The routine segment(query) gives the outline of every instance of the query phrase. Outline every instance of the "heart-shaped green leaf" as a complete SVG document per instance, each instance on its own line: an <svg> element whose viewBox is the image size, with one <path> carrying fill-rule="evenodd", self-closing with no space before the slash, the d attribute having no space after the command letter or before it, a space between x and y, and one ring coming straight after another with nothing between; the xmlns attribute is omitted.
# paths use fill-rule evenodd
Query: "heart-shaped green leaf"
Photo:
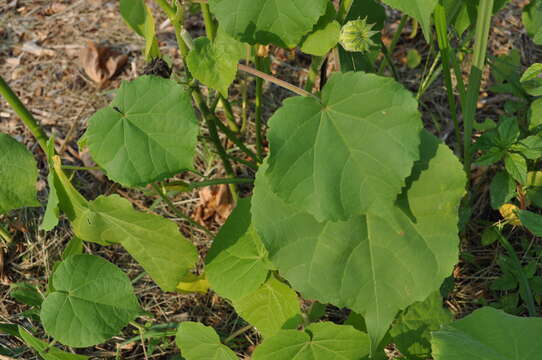
<svg viewBox="0 0 542 360"><path fill-rule="evenodd" d="M187 360L238 360L238 358L233 351L221 343L219 337L216 333L213 328L204 325L200 323L192 322L184 322L180 324L176 338L177 345L181 351L183 357Z"/></svg>
<svg viewBox="0 0 542 360"><path fill-rule="evenodd" d="M31 152L24 146L6 134L0 133L0 214L6 213L11 210L22 207L33 206L41 206L36 198L37 194L36 185L38 173L36 162Z"/></svg>
<svg viewBox="0 0 542 360"><path fill-rule="evenodd" d="M323 89L321 102L311 97L296 97L288 99L270 120L269 142L271 151L268 160L269 166L267 173L271 189L288 203L295 204L313 215L319 220L345 220L356 214L366 213L370 208L383 210L391 204L404 186L406 177L411 173L412 165L419 157L420 132L422 127L416 101L410 93L392 79L364 73L334 74Z"/></svg>
<svg viewBox="0 0 542 360"><path fill-rule="evenodd" d="M219 28L216 39L212 42L208 38L204 37L196 39L193 47L186 59L188 67L193 76L207 86L217 90L224 96L228 96L228 88L235 78L237 71L237 65L239 61L246 53L245 46L225 33Z"/></svg>
<svg viewBox="0 0 542 360"><path fill-rule="evenodd" d="M90 255L75 255L63 261L53 275L53 284L55 291L49 294L43 302L40 315L44 328L48 334L63 344L74 347L84 347L96 345L118 334L123 327L141 313L130 279L119 268L102 258Z"/></svg>
<svg viewBox="0 0 542 360"><path fill-rule="evenodd" d="M225 31L235 38L251 44L267 44L272 43L279 46L291 48L297 45L303 36L309 32L325 12L328 0L311 0L310 4L303 0L209 0L209 4L213 13Z"/></svg>
<svg viewBox="0 0 542 360"><path fill-rule="evenodd" d="M238 299L257 290L266 280L271 265L267 259L267 252L258 235L250 224L250 199L240 199L236 207L214 240L212 246L207 254L205 272L213 290L221 296L233 300Z"/></svg>
<svg viewBox="0 0 542 360"><path fill-rule="evenodd" d="M386 212L354 216L343 222L319 222L308 213L283 201L271 191L265 165L258 171L252 205L253 223L260 234L271 259L291 285L305 297L341 307L348 307L364 316L375 349L399 310L403 309L414 302L423 300L439 287L443 280L451 273L458 257L458 204L464 193L465 177L460 163L450 150L427 132L422 132L421 156L407 182L408 186L398 199L396 206Z"/></svg>
<svg viewBox="0 0 542 360"><path fill-rule="evenodd" d="M256 349L252 358L254 360L272 360L285 359L308 360L358 360L369 354L369 340L366 334L359 331L348 325L339 325L329 322L312 323L304 329L306 331L288 330L283 330L279 332L274 336L267 339L260 345Z"/></svg>
<svg viewBox="0 0 542 360"><path fill-rule="evenodd" d="M143 76L133 81L122 83L121 87L112 103L94 114L89 120L87 132L85 134L86 142L94 160L106 170L108 177L126 186L144 186L152 182L162 180L183 170L192 168L194 154L198 131L198 125L188 93L175 81L153 76Z"/></svg>
<svg viewBox="0 0 542 360"><path fill-rule="evenodd" d="M468 316L451 324L443 326L441 330L433 332L432 345L434 360L531 360L539 358L542 351L542 343L539 336L542 332L542 318L526 318L513 316L499 310L489 307L484 307L474 312Z"/></svg>

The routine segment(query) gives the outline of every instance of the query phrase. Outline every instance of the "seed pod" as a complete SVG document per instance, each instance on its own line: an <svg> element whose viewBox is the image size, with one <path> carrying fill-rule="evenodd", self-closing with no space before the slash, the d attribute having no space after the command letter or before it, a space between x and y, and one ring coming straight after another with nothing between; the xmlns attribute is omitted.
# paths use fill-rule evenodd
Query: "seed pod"
<svg viewBox="0 0 542 360"><path fill-rule="evenodd" d="M366 19L361 19L349 21L342 27L340 35L340 43L346 51L353 52L365 52L375 45L371 38L379 32L371 30L375 24L367 24Z"/></svg>

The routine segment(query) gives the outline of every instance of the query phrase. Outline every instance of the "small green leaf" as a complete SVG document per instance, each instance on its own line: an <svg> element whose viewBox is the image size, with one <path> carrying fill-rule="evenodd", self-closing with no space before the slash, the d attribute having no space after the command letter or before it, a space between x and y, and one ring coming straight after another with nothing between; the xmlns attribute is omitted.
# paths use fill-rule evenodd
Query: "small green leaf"
<svg viewBox="0 0 542 360"><path fill-rule="evenodd" d="M527 93L533 96L542 96L542 77L541 79L542 71L542 63L535 63L528 68L523 74L520 80L522 86Z"/></svg>
<svg viewBox="0 0 542 360"><path fill-rule="evenodd" d="M532 130L542 126L542 98L538 98L532 102L529 111L529 130Z"/></svg>
<svg viewBox="0 0 542 360"><path fill-rule="evenodd" d="M409 49L407 53L407 64L408 68L413 69L414 69L419 66L422 60L420 53L415 49Z"/></svg>
<svg viewBox="0 0 542 360"><path fill-rule="evenodd" d="M532 0L523 8L522 15L522 21L528 36L532 38L535 44L542 45L542 42L538 41L537 36L542 29L542 2L538 0Z"/></svg>
<svg viewBox="0 0 542 360"><path fill-rule="evenodd" d="M364 73L335 73L323 88L321 101L308 97L288 98L270 120L269 142L271 151L268 160L269 166L267 173L272 190L286 202L296 204L320 220L346 220L354 214L364 213L371 209L382 209L391 204L405 184L405 179L411 172L412 165L419 157L419 136L421 129L420 115L417 109L417 103L410 92L392 79Z"/></svg>
<svg viewBox="0 0 542 360"><path fill-rule="evenodd" d="M481 244L484 246L488 246L495 242L499 238L499 234L497 229L493 226L491 226L484 229L484 230L481 237Z"/></svg>
<svg viewBox="0 0 542 360"><path fill-rule="evenodd" d="M272 360L285 359L308 360L358 360L368 355L369 351L369 339L367 335L347 325L339 325L329 322L312 323L304 329L306 331L288 330L281 330L275 336L265 339L256 349L252 358L254 360Z"/></svg>
<svg viewBox="0 0 542 360"><path fill-rule="evenodd" d="M383 0L384 3L401 11L417 20L421 26L426 39L429 41L430 37L432 33L431 28L431 20L433 12L435 8L438 3L438 0Z"/></svg>
<svg viewBox="0 0 542 360"><path fill-rule="evenodd" d="M521 222L530 232L539 237L542 237L542 216L538 214L525 210L518 211L520 220Z"/></svg>
<svg viewBox="0 0 542 360"><path fill-rule="evenodd" d="M532 360L542 353L542 346L538 334L542 333L542 318L532 318L516 317L490 307L485 307L475 311L471 315L448 325L444 325L441 330L433 332L432 345L434 360L457 360L461 359L478 360Z"/></svg>
<svg viewBox="0 0 542 360"><path fill-rule="evenodd" d="M282 329L295 329L301 320L299 300L295 291L285 284L277 280L273 275L257 290L232 302L237 313L248 322L256 327L265 339L272 336Z"/></svg>
<svg viewBox="0 0 542 360"><path fill-rule="evenodd" d="M527 159L536 160L542 156L542 136L538 135L533 135L525 138L519 141L519 143L514 146L512 150L520 152L523 156L527 158Z"/></svg>
<svg viewBox="0 0 542 360"><path fill-rule="evenodd" d="M182 322L179 327L176 338L177 345L181 351L183 357L187 360L238 360L238 358L233 351L221 343L219 337L216 333L213 328L204 325L200 323L192 322Z"/></svg>
<svg viewBox="0 0 542 360"><path fill-rule="evenodd" d="M54 137L51 137L47 143L47 147L46 151L47 155L47 159L49 167L49 172L47 180L49 187L49 192L46 210L41 224L40 225L40 230L50 231L58 225L60 213L60 208L59 204L60 200L56 190L55 181L55 175L53 159L55 155L55 148Z"/></svg>
<svg viewBox="0 0 542 360"><path fill-rule="evenodd" d="M148 59L159 57L160 53L157 40L155 36L155 28L154 19L150 10L145 4L145 0L120 0L120 12L122 17L129 27L139 35L145 38L146 43L145 50L145 57Z"/></svg>
<svg viewBox="0 0 542 360"><path fill-rule="evenodd" d="M240 41L252 44L273 44L283 47L292 48L296 46L304 35L311 31L313 27L326 10L328 0L313 0L308 5L305 0L208 0L211 10L227 33Z"/></svg>
<svg viewBox="0 0 542 360"><path fill-rule="evenodd" d="M10 286L10 296L16 300L17 302L31 306L40 307L43 301L43 297L39 291L38 291L37 287L28 283L15 283Z"/></svg>
<svg viewBox="0 0 542 360"><path fill-rule="evenodd" d="M75 236L69 240L69 241L67 245L62 253L62 259L64 260L73 255L79 255L83 253L83 240Z"/></svg>
<svg viewBox="0 0 542 360"><path fill-rule="evenodd" d="M44 360L85 360L90 358L87 356L74 354L63 351L53 346L51 346L47 343L32 336L27 330L22 327L19 327L19 335L29 347L36 351Z"/></svg>
<svg viewBox="0 0 542 360"><path fill-rule="evenodd" d="M497 128L498 138L497 144L502 148L507 148L511 145L516 142L518 138L520 133L517 119L512 117L502 117L500 120Z"/></svg>
<svg viewBox="0 0 542 360"><path fill-rule="evenodd" d="M31 152L23 145L5 133L0 133L0 215L17 208L41 206L36 198L37 196L36 184L38 176L38 171L35 160Z"/></svg>
<svg viewBox="0 0 542 360"><path fill-rule="evenodd" d="M235 78L237 71L237 65L240 59L245 56L244 52L245 48L243 44L232 38L219 28L216 38L213 43L206 37L199 38L194 41L194 45L187 57L187 64L190 71L195 78L207 86L217 90L224 96L228 97L228 88Z"/></svg>
<svg viewBox="0 0 542 360"><path fill-rule="evenodd" d="M479 166L488 166L497 162L501 160L506 153L505 151L497 147L491 147L486 151L476 160L475 164Z"/></svg>
<svg viewBox="0 0 542 360"><path fill-rule="evenodd" d="M333 48L337 45L341 28L340 24L333 18L324 15L315 26L312 32L304 38L301 44L301 50L305 53L317 56L323 56L329 52ZM333 6L330 7L334 10Z"/></svg>
<svg viewBox="0 0 542 360"><path fill-rule="evenodd" d="M444 324L450 323L453 319L451 312L443 307L442 298L438 291L429 296L425 301L414 303L399 315L390 330L393 341L402 354L409 359L418 359L425 360L431 356L431 332L439 329Z"/></svg>
<svg viewBox="0 0 542 360"><path fill-rule="evenodd" d="M250 224L250 199L240 199L236 207L214 240L213 244L206 257L206 273L213 290L222 297L232 300L238 299L257 290L266 280L271 265L267 259L267 252L256 232Z"/></svg>
<svg viewBox="0 0 542 360"><path fill-rule="evenodd" d="M93 158L107 173L109 178L126 186L144 186L153 182L163 180L184 170L192 168L196 141L198 132L198 125L189 95L182 87L173 80L150 76L143 76L130 82L124 81L113 102L108 106L98 111L90 118L86 135L88 147Z"/></svg>
<svg viewBox="0 0 542 360"><path fill-rule="evenodd" d="M43 303L40 316L44 327L48 334L63 344L74 347L84 347L96 345L118 334L123 327L141 313L130 279L119 268L102 258L90 255L75 255L63 261L53 275L53 285L56 290L48 295Z"/></svg>
<svg viewBox="0 0 542 360"><path fill-rule="evenodd" d="M177 285L190 269L194 267L198 257L194 245L181 235L175 223L158 215L142 213L134 210L129 201L117 195L101 196L88 203L88 207L79 213L72 223L75 234L83 240L94 242L105 245L120 243L142 266L163 291L174 291Z"/></svg>
<svg viewBox="0 0 542 360"><path fill-rule="evenodd" d="M504 159L506 171L517 181L521 184L526 184L527 180L527 163L525 159L522 155L513 153L507 153Z"/></svg>
<svg viewBox="0 0 542 360"><path fill-rule="evenodd" d="M503 204L507 202L514 197L516 190L516 184L512 177L508 173L504 171L499 171L493 178L490 184L490 189L491 205L493 209L499 209Z"/></svg>

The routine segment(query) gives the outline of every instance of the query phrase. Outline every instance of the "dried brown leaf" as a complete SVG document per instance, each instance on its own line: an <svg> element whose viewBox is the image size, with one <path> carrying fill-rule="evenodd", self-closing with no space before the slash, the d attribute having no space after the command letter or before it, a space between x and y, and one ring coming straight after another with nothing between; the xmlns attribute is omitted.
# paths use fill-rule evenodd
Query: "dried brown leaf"
<svg viewBox="0 0 542 360"><path fill-rule="evenodd" d="M200 201L195 211L194 220L202 225L205 225L205 223L213 220L222 225L230 215L234 205L233 200L228 185L222 184L202 188L199 192Z"/></svg>
<svg viewBox="0 0 542 360"><path fill-rule="evenodd" d="M108 47L97 46L94 42L89 41L86 48L81 51L80 56L81 65L90 79L98 84L100 87L104 85L106 81L110 80L126 63L128 58L126 54L121 54Z"/></svg>

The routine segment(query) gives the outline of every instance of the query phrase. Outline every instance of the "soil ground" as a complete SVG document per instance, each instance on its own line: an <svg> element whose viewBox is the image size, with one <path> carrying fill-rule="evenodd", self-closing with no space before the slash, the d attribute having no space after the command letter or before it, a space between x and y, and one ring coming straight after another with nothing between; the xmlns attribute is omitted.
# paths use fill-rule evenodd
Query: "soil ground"
<svg viewBox="0 0 542 360"><path fill-rule="evenodd" d="M75 0L71 1L19 0L5 0L0 3L0 73L19 95L49 135L55 135L57 149L62 155L64 165L87 166L89 160L78 152L77 140L84 131L87 119L111 100L121 81L133 79L143 72L144 62L141 51L144 41L127 28L120 17L117 0ZM0 259L0 322L16 323L32 329L41 329L37 321L22 314L27 308L16 303L9 295L9 285L18 282L30 282L44 289L47 281L67 242L73 235L67 222L63 222L52 232L37 231L43 209L28 209L11 213L9 217L0 218L14 235L14 243ZM212 326L223 336L229 336L247 325L233 310L229 304L212 293L195 295L163 294L147 276L140 277L142 270L125 251L118 247L103 247L85 243L87 252L101 255L120 266L132 280L142 305L149 314L140 323L173 323L186 320L199 321ZM504 251L497 245L481 246L480 233L486 225L499 220L499 214L488 207L488 184L494 169L480 168L475 172L478 197L473 209L473 219L462 240L462 257L454 272L455 284L445 303L458 319L483 304L495 301L495 292L490 291L490 283L500 275L496 257ZM211 238L180 219L149 191L124 189L111 183L101 173L77 171L74 178L77 187L90 199L102 194L118 193L127 198L140 210L159 213L178 222L182 232L196 244L203 255L211 242ZM519 50L523 67L542 60L542 51L527 38L521 22L521 9L527 1L513 0L495 19L491 30L490 55L503 55L512 49ZM152 343L148 341L142 346L135 327L129 325L123 334L102 345L79 352L101 359L114 358L118 353L121 359L168 359L178 353L171 337ZM412 91L417 92L429 50L420 31L412 38L412 24L407 23L393 56L401 82ZM127 63L113 79L100 88L92 81L81 66L80 55L90 40L129 56ZM446 92L441 80L436 80L421 97L422 109L427 128L454 147L453 126L448 109ZM40 167L39 195L42 202L47 200L46 167L43 156L32 137L4 101L0 99L0 131L10 134L33 150ZM310 59L299 53L271 49L273 75L303 87ZM179 70L182 65L176 52L172 26L161 16L157 16L156 24L162 52L170 57ZM479 104L478 120L490 117L497 120L508 97L484 91ZM173 203L190 217L207 205L201 199L209 194L195 191L176 196ZM198 171L209 176L221 176L223 169L205 147L199 147L196 162ZM255 330L249 329L238 336L232 347L242 357L248 358L260 339ZM269 117L290 93L273 85L265 84L265 118ZM203 34L202 20L196 15L190 15L187 27L194 38ZM420 67L410 69L406 64L406 56L409 49L417 49L423 57ZM398 25L399 16L392 12L383 34L389 39ZM328 307L326 316L337 321L345 320L346 310ZM218 230L224 218L214 216L204 224L214 233ZM23 346L16 340L0 335L0 343L10 347ZM22 359L37 359L31 350L20 355ZM239 82L231 90L233 98L240 96ZM530 237L526 240L537 246L541 240ZM253 81L249 81L249 97L253 98ZM518 229L514 233L516 237L529 237ZM234 112L238 115L240 111L239 103L235 103ZM192 180L194 175L185 175L178 178ZM485 79L485 89L489 87L492 79ZM520 258L529 261L525 252ZM155 349L149 354L150 344Z"/></svg>

